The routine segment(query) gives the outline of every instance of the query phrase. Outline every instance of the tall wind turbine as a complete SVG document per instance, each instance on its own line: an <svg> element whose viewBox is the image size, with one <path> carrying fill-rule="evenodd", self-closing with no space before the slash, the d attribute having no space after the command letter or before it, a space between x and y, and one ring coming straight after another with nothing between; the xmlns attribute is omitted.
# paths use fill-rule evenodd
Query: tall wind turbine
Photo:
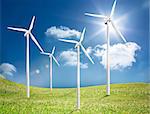
<svg viewBox="0 0 150 114"><path fill-rule="evenodd" d="M52 60L54 60L59 67L60 65L56 59L53 54L54 54L55 50L55 48L54 46L51 53L42 52L40 53L49 57L50 65L49 64L50 72L49 76L50 74L50 89L52 92Z"/></svg>
<svg viewBox="0 0 150 114"><path fill-rule="evenodd" d="M31 38L36 45L37 45L41 52L43 52L43 50L38 42L31 32L32 31L35 19L35 17L34 15L31 21L31 25L30 23L29 29L21 28L12 27L8 27L8 29L21 32L24 32L24 37L26 37L26 72L27 86L27 96L29 99L30 95L30 83L29 68L29 50L30 52L29 45L30 36Z"/></svg>
<svg viewBox="0 0 150 114"><path fill-rule="evenodd" d="M74 40L70 40L60 39L58 40L65 42L77 44L75 46L76 49L77 47L77 109L80 109L80 46L81 48L85 54L92 63L93 64L95 63L93 61L87 52L86 51L82 44L82 40L83 41L86 28L84 28L82 33L80 37L80 41L79 42Z"/></svg>
<svg viewBox="0 0 150 114"><path fill-rule="evenodd" d="M106 89L107 95L110 95L110 70L109 55L109 51L110 43L109 32L109 28L111 24L113 28L117 34L118 35L120 36L125 43L127 42L123 35L122 34L116 27L112 19L112 17L114 14L115 9L117 1L118 0L115 0L113 4L112 9L110 15L110 16L101 15L97 14L89 13L85 13L85 15L93 17L95 17L99 18L104 19L104 22L107 27L106 35L107 33L106 38L107 36L107 88Z"/></svg>

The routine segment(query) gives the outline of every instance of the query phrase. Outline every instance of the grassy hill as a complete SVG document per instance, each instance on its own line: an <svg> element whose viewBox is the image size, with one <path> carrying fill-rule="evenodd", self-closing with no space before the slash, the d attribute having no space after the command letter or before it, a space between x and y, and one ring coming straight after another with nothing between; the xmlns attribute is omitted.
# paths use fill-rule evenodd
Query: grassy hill
<svg viewBox="0 0 150 114"><path fill-rule="evenodd" d="M147 90L150 90L150 85L148 84L143 83L121 84L112 84L111 87L111 96L105 96L106 91L105 90L106 86L97 86L81 88L81 110L76 110L75 103L76 105L76 89L53 89L53 90L52 94L49 89L45 88L41 88L31 87L31 98L26 98L26 87L23 85L14 83L4 79L0 78L0 114L112 114L110 113L117 114L146 114L150 113L150 102L149 100L150 96L150 92Z"/></svg>

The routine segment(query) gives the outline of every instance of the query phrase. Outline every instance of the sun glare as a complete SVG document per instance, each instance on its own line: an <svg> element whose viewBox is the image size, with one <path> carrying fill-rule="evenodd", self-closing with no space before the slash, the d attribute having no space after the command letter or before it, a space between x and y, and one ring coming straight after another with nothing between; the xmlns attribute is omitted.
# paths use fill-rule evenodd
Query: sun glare
<svg viewBox="0 0 150 114"><path fill-rule="evenodd" d="M104 39L102 40L106 41L106 28L107 30L104 20L100 19L99 21L92 21L91 23L96 25L99 26L98 29L97 28L93 34L92 33L92 38L99 36L103 37L105 37L100 39ZM125 15L124 15L120 17L116 17L112 19L116 27L123 35L124 37L125 35L125 31L127 31L127 28L125 24L128 19L127 20L128 16L126 13ZM120 40L120 39L117 34L113 27L112 27L111 23L109 23L110 27L109 25L109 35L111 40Z"/></svg>

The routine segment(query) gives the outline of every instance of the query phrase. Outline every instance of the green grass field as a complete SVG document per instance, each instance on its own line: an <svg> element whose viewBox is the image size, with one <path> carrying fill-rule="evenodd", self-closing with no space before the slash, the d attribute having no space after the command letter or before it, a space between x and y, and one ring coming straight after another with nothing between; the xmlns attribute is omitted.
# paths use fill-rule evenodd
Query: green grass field
<svg viewBox="0 0 150 114"><path fill-rule="evenodd" d="M71 88L67 89L53 89L53 90L52 94L49 89L45 88L41 88L31 87L31 98L26 98L26 87L23 85L14 83L4 79L0 78L0 114L113 114L146 114L150 113L150 94L149 89L150 91L150 85L145 83L120 84L112 84L111 87L111 96L106 96L105 86L97 86L81 88L81 108L80 110L76 110L76 89Z"/></svg>

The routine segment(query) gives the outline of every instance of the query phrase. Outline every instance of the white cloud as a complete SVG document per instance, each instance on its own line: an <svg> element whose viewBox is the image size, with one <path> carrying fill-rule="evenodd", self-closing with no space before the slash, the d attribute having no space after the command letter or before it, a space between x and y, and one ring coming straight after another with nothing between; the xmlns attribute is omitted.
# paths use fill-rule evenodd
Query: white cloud
<svg viewBox="0 0 150 114"><path fill-rule="evenodd" d="M81 68L83 69L87 69L88 67L88 63L81 63L80 61Z"/></svg>
<svg viewBox="0 0 150 114"><path fill-rule="evenodd" d="M5 75L13 76L13 73L17 72L16 71L16 67L13 65L9 63L2 63L0 66L0 74Z"/></svg>
<svg viewBox="0 0 150 114"><path fill-rule="evenodd" d="M40 74L40 70L38 69L36 69L35 73L38 74Z"/></svg>
<svg viewBox="0 0 150 114"><path fill-rule="evenodd" d="M88 47L86 50L88 54L91 54L92 52L92 47Z"/></svg>
<svg viewBox="0 0 150 114"><path fill-rule="evenodd" d="M70 50L64 51L61 53L59 57L64 61L64 65L71 66L76 66L77 64L77 52L76 52L71 49ZM88 68L88 63L81 63L80 61L81 68L84 69Z"/></svg>
<svg viewBox="0 0 150 114"><path fill-rule="evenodd" d="M141 48L140 46L133 42L128 42L124 44L119 43L111 46L110 49L110 66L112 70L116 70L120 69L120 70L125 68L127 67L131 67L133 64L134 63L136 62L136 51L140 50ZM100 63L106 68L106 51L107 53L106 46L107 46L105 43L104 45L100 46L102 45L98 45L93 49L95 50L94 53L95 56L101 59Z"/></svg>
<svg viewBox="0 0 150 114"><path fill-rule="evenodd" d="M49 65L47 64L46 63L45 68L49 68Z"/></svg>
<svg viewBox="0 0 150 114"><path fill-rule="evenodd" d="M57 38L73 38L71 37L79 38L81 33L78 31L74 29L71 29L67 27L63 26L58 27L54 26L53 26L49 28L48 28L46 32L44 33L48 36L53 36Z"/></svg>
<svg viewBox="0 0 150 114"><path fill-rule="evenodd" d="M33 71L32 70L31 75L40 75L40 71L41 70L37 69Z"/></svg>

